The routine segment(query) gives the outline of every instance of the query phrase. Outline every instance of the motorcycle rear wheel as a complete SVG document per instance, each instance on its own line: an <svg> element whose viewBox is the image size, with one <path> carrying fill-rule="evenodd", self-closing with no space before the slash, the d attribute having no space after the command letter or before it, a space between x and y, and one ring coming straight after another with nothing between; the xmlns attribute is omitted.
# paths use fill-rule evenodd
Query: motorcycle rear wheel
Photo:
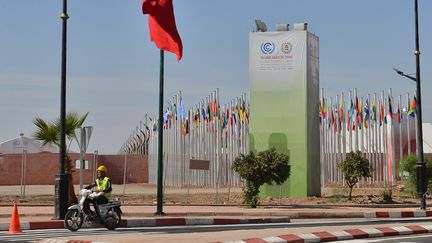
<svg viewBox="0 0 432 243"><path fill-rule="evenodd" d="M111 208L107 213L107 214L104 221L104 226L109 230L113 230L117 228L120 224L121 222L121 213L119 209L117 208Z"/></svg>
<svg viewBox="0 0 432 243"><path fill-rule="evenodd" d="M81 228L81 227L83 223L83 214L81 213L76 209L70 209L72 210L68 210L65 216L64 223L65 227L71 231L76 231Z"/></svg>

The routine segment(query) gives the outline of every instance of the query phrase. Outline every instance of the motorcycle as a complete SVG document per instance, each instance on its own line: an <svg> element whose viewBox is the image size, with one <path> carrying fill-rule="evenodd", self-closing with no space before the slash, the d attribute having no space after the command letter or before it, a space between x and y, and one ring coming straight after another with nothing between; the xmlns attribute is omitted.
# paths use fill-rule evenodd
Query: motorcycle
<svg viewBox="0 0 432 243"><path fill-rule="evenodd" d="M97 205L100 213L100 217L94 211L84 212L83 207L84 203L87 198L91 198L99 194L87 189L81 189L80 192L81 198L78 204L73 205L69 207L67 212L65 216L64 223L65 227L71 231L75 231L79 230L82 226L84 222L90 225L94 225L98 223L102 224L109 230L113 230L119 226L121 221L121 216L122 212L120 208L121 202L117 200L110 200L108 203L104 204Z"/></svg>

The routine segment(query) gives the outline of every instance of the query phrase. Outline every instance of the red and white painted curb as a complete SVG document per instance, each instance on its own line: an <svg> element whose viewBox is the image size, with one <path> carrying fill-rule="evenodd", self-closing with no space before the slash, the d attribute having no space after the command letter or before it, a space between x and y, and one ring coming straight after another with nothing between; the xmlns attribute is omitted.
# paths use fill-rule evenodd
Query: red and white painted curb
<svg viewBox="0 0 432 243"><path fill-rule="evenodd" d="M428 211L421 210L417 211L383 211L369 212L365 212L364 215L365 218L398 218L417 217L431 217L432 215L432 211Z"/></svg>
<svg viewBox="0 0 432 243"><path fill-rule="evenodd" d="M415 211L379 211L363 212L359 211L341 212L324 212L326 211L318 212L310 212L288 213L285 215L293 219L307 219L305 218L311 219L316 218L314 219L323 218L397 218L428 217L432 217L432 211L417 210Z"/></svg>
<svg viewBox="0 0 432 243"><path fill-rule="evenodd" d="M315 242L323 242L343 240L358 239L379 237L386 236L392 236L413 234L432 233L432 225L410 225L408 226L386 227L369 228L361 229L353 229L333 231L326 231L310 233L306 233L290 234L271 237L259 238L254 238L232 241L224 241L219 243L292 243Z"/></svg>
<svg viewBox="0 0 432 243"><path fill-rule="evenodd" d="M122 220L121 227L135 227L158 226L170 226L193 225L212 225L235 224L264 223L273 223L290 222L290 218L370 218L402 218L425 217L432 217L432 211L425 211L420 210L416 211L387 211L365 212L341 212L335 213L317 212L293 214L292 213L287 216L281 216L277 217L273 216L269 217L244 218L214 217L162 217L158 218L152 217L136 219L126 219ZM64 228L63 222L62 220L36 221L21 221L21 227L23 230L42 229ZM0 223L0 231L9 230L9 223Z"/></svg>
<svg viewBox="0 0 432 243"><path fill-rule="evenodd" d="M111 243L109 242L101 242L95 241L79 240L63 240L49 239L46 239L42 240L36 241L36 243Z"/></svg>
<svg viewBox="0 0 432 243"><path fill-rule="evenodd" d="M290 222L290 218L286 217L250 218L194 218L188 217L184 218L172 217L166 217L162 218L152 218L135 220L131 219L126 220L124 227L133 227L156 226L170 226L193 225L215 225L238 224L263 223L277 223Z"/></svg>
<svg viewBox="0 0 432 243"><path fill-rule="evenodd" d="M290 218L286 217L271 217L265 218L261 217L253 218L203 218L197 218L188 217L184 218L176 217L164 217L162 218L152 218L130 219L123 219L121 223L120 227L137 227L172 226L200 225L216 225L239 224L264 223L284 223L290 222ZM50 221L36 221L24 222L26 221L20 223L22 230L49 229L64 228L64 220L52 220ZM5 231L9 229L9 223L0 223L0 231L4 230Z"/></svg>

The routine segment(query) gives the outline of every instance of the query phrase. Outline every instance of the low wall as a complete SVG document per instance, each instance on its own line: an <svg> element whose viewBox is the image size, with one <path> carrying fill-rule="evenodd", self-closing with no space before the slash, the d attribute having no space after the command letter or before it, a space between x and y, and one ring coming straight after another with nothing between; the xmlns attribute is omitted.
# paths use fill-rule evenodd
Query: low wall
<svg viewBox="0 0 432 243"><path fill-rule="evenodd" d="M20 185L22 180L23 164L24 160L26 165L25 174L25 185L54 185L55 181L55 175L59 173L59 154L55 153L39 153L37 154L27 154L25 157L21 154L0 154L0 185ZM126 183L148 183L148 161L146 155L128 155L126 158ZM103 164L108 167L108 175L114 184L122 184L124 176L125 155L96 155L96 161L98 165ZM94 165L95 156L92 154L86 154L85 159L90 161L90 169L84 169L84 179L83 183L87 185L91 183L95 173L97 165ZM79 169L75 169L73 173L74 184L79 184ZM79 160L79 154L73 153L69 155L72 161Z"/></svg>

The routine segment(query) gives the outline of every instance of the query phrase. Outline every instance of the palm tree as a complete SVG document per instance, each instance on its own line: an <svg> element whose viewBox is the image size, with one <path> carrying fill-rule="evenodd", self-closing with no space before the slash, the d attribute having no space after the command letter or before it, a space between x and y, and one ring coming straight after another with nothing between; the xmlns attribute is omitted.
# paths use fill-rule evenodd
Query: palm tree
<svg viewBox="0 0 432 243"><path fill-rule="evenodd" d="M65 172L68 176L68 182L69 192L68 201L69 205L77 203L78 201L74 191L72 174L73 170L72 162L68 155L69 149L72 142L75 136L75 129L80 128L88 116L88 112L81 116L81 118L77 112L70 112L66 114L66 118L65 135L69 145L68 145L66 149L65 168ZM37 128L36 132L32 135L36 139L42 141L42 146L47 145L55 145L60 147L60 130L61 122L59 118L51 122L47 122L43 119L37 116L33 121Z"/></svg>

